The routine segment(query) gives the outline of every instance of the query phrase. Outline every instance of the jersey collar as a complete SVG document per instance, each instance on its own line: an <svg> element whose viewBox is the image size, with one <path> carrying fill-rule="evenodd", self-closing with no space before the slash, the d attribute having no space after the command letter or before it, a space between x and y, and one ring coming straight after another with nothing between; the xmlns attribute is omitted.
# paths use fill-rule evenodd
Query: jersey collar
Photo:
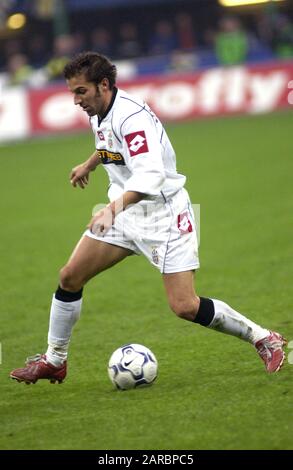
<svg viewBox="0 0 293 470"><path fill-rule="evenodd" d="M115 86L114 85L113 90L112 97L110 102L109 105L106 110L103 114L102 116L98 116L98 124L100 127L101 121L105 119L111 110L113 106L118 90L119 89Z"/></svg>

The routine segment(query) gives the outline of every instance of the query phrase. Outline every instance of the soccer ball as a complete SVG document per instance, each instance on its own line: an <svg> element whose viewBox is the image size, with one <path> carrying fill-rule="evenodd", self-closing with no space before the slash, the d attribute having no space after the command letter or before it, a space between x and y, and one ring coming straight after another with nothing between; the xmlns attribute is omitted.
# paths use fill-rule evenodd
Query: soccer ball
<svg viewBox="0 0 293 470"><path fill-rule="evenodd" d="M118 389L125 390L153 383L157 376L158 363L153 353L145 346L138 344L127 344L114 351L109 361L108 370L109 377L112 382Z"/></svg>

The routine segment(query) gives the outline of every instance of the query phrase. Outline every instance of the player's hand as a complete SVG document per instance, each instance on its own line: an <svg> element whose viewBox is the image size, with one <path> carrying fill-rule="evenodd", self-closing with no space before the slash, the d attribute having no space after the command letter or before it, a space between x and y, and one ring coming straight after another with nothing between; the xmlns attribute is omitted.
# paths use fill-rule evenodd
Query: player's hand
<svg viewBox="0 0 293 470"><path fill-rule="evenodd" d="M97 212L92 218L90 222L87 227L88 228L89 228L92 233L98 236L104 236L109 229L110 229L114 222L114 215L110 207L106 205L106 207Z"/></svg>
<svg viewBox="0 0 293 470"><path fill-rule="evenodd" d="M70 174L70 181L73 187L76 187L77 185L83 189L85 188L85 187L89 182L89 175L90 171L86 165L85 164L81 164L72 169L72 170Z"/></svg>

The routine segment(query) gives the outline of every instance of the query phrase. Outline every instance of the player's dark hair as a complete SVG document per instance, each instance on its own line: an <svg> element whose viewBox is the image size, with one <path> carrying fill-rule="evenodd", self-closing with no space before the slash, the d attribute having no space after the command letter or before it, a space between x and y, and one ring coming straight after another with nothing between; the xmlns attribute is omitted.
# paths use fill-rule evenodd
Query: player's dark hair
<svg viewBox="0 0 293 470"><path fill-rule="evenodd" d="M101 54L94 52L83 52L76 55L64 68L64 75L65 79L69 79L76 76L83 74L88 82L99 83L105 78L108 78L110 90L115 85L117 72L116 66L112 64L108 58Z"/></svg>

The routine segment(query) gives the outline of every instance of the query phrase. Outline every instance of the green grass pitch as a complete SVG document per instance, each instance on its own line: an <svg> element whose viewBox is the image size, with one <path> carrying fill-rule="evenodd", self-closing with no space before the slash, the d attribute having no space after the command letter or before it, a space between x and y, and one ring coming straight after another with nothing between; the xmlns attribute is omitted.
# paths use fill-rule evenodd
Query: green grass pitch
<svg viewBox="0 0 293 470"><path fill-rule="evenodd" d="M1 336L2 351L0 405L1 424L0 449L293 449L293 367L287 360L280 374L269 376L252 346L239 340L178 319L169 311L159 273L141 257L132 257L91 281L85 290L82 316L75 328L71 344L67 380L60 386L44 381L28 386L11 381L8 377L10 370L23 364L25 358L46 348L49 306L58 281L58 270L66 261L90 218L92 206L106 200L107 178L101 167L91 177L91 185L85 190L73 189L68 182L69 170L93 152L93 138L90 133L0 146L1 192L1 302ZM198 294L221 299L262 325L282 332L289 340L293 340L292 299L292 235L293 113L285 112L280 114L211 120L168 126L168 131L177 153L178 170L188 175L187 186L193 203L201 203L201 268L195 277ZM107 375L107 362L114 349L127 342L142 343L152 349L160 363L157 382L151 387L124 392L114 391Z"/></svg>

